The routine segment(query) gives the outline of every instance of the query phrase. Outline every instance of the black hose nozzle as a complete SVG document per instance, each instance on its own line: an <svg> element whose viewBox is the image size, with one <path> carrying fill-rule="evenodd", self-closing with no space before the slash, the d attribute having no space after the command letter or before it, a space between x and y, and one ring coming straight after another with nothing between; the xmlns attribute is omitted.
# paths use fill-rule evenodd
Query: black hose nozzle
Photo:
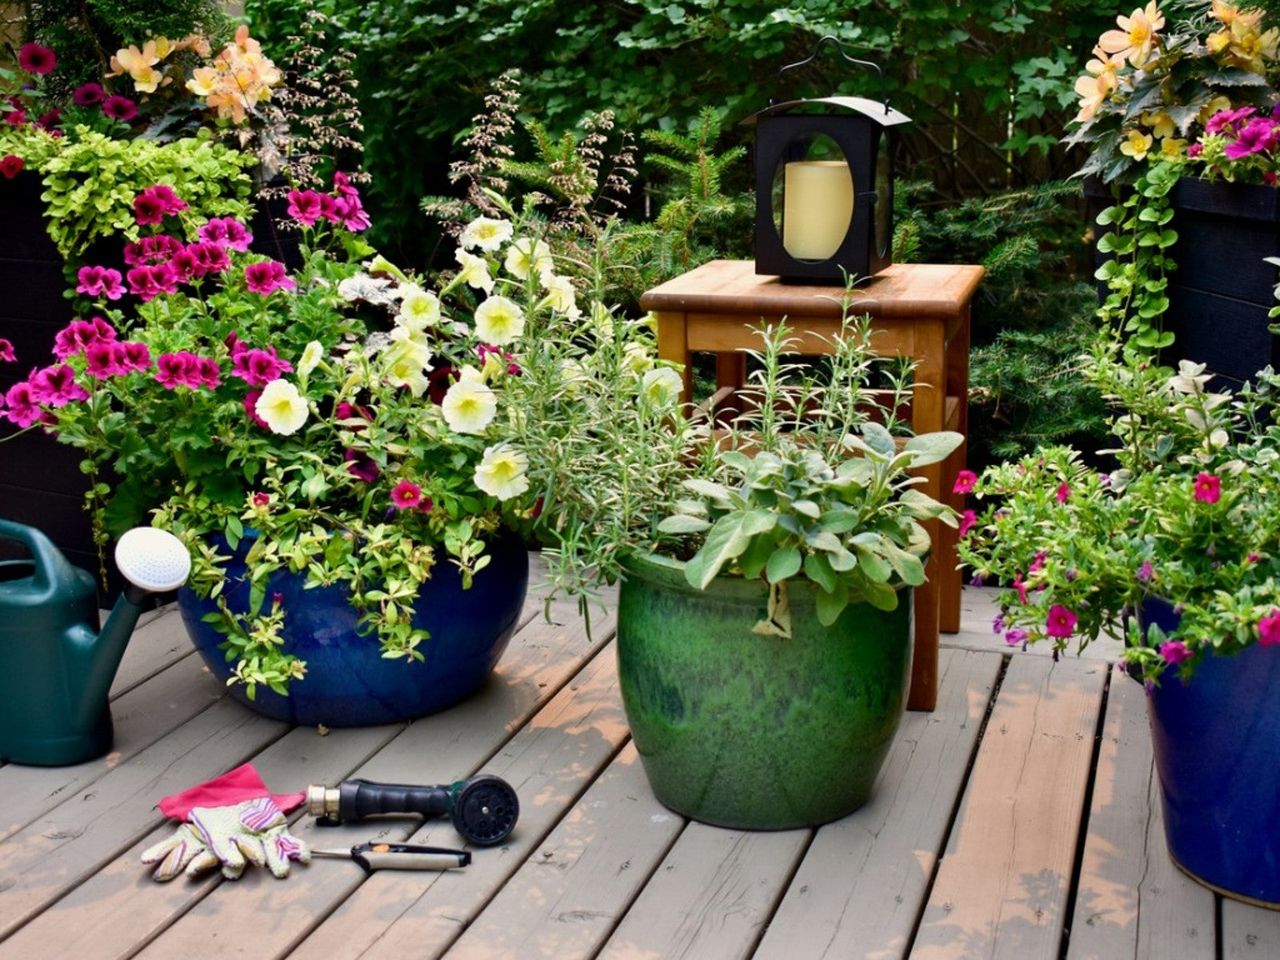
<svg viewBox="0 0 1280 960"><path fill-rule="evenodd" d="M429 786L381 783L358 779L344 781L336 788L312 785L307 790L307 809L310 814L321 818L322 823L336 824L384 814L417 814L427 819L448 815L459 834L469 843L476 845L495 845L505 840L515 826L519 811L518 798L513 788L501 778L490 775L482 775L448 785Z"/></svg>

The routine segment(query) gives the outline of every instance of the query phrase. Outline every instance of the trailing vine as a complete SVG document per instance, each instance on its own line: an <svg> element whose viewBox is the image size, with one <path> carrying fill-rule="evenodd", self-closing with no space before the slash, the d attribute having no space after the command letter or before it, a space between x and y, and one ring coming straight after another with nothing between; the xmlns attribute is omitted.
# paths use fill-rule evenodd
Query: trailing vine
<svg viewBox="0 0 1280 960"><path fill-rule="evenodd" d="M1098 240L1098 251L1111 256L1094 274L1097 279L1106 283L1109 293L1098 311L1098 318L1112 335L1126 337L1126 353L1148 357L1173 345L1174 334L1164 329L1164 318L1169 306L1168 275L1176 266L1169 252L1178 239L1176 231L1169 225L1174 215L1169 194L1181 175L1180 163L1159 161L1150 165L1117 203L1104 209L1097 218L1098 225L1112 228Z"/></svg>

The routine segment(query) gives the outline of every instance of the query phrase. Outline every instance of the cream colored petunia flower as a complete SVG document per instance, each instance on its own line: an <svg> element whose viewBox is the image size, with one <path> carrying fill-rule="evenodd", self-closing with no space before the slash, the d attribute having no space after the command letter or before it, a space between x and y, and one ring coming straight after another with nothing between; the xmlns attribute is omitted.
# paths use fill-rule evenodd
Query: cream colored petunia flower
<svg viewBox="0 0 1280 960"><path fill-rule="evenodd" d="M473 220L464 227L459 238L460 245L465 249L477 248L486 252L497 251L513 234L513 225L507 221L481 216Z"/></svg>
<svg viewBox="0 0 1280 960"><path fill-rule="evenodd" d="M459 248L455 253L455 258L460 265L458 277L471 288L483 290L486 294L492 292L494 281L489 272L489 266L485 259Z"/></svg>
<svg viewBox="0 0 1280 960"><path fill-rule="evenodd" d="M474 435L483 433L497 414L497 397L484 382L482 373L474 367L468 366L462 369L459 380L447 390L441 405L443 415L450 428L455 432Z"/></svg>
<svg viewBox="0 0 1280 960"><path fill-rule="evenodd" d="M658 367L647 372L642 379L642 394L647 402L659 408L665 408L677 402L683 389L683 379L679 372L669 367Z"/></svg>
<svg viewBox="0 0 1280 960"><path fill-rule="evenodd" d="M402 298L397 322L415 332L422 332L428 327L436 325L441 317L441 308L439 299L435 294L410 284L400 286Z"/></svg>
<svg viewBox="0 0 1280 960"><path fill-rule="evenodd" d="M309 415L308 405L294 384L283 379L277 379L267 384L255 404L255 412L265 422L273 433L286 436L294 433L304 425Z"/></svg>
<svg viewBox="0 0 1280 960"><path fill-rule="evenodd" d="M500 346L510 344L522 335L525 325L525 317L520 307L509 298L499 295L494 295L485 300L475 311L475 333L480 342Z"/></svg>
<svg viewBox="0 0 1280 960"><path fill-rule="evenodd" d="M527 238L521 238L513 241L507 252L504 266L508 273L523 281L535 275L553 271L554 266L549 246L544 241Z"/></svg>
<svg viewBox="0 0 1280 960"><path fill-rule="evenodd" d="M504 443L486 448L481 461L473 474L476 487L503 502L526 492L530 488L527 475L528 459L524 452Z"/></svg>

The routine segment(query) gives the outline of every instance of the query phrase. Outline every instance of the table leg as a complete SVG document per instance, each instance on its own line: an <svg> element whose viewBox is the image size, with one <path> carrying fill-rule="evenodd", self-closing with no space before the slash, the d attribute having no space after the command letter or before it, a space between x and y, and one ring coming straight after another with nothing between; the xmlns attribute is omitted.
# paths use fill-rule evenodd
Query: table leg
<svg viewBox="0 0 1280 960"><path fill-rule="evenodd" d="M966 304L946 345L946 393L959 401L955 427L966 439L945 463L943 476L944 492L951 506L959 511L964 508L964 496L952 493L955 475L966 465L968 426L968 389L970 330L969 308ZM941 587L939 618L941 631L953 634L960 631L962 579L956 551L957 532L947 527L943 532L943 549L939 552Z"/></svg>
<svg viewBox="0 0 1280 960"><path fill-rule="evenodd" d="M942 567L939 546L943 541L938 520L925 524L935 546L926 565L927 583L915 589L915 637L911 684L908 699L908 709L920 711L935 710L937 698L939 621ZM912 428L917 435L942 430L945 411L944 347L945 330L941 321L919 320L914 323L917 349L912 396ZM944 464L940 463L919 470L926 482L919 488L934 499L943 499L941 490Z"/></svg>
<svg viewBox="0 0 1280 960"><path fill-rule="evenodd" d="M692 370L691 357L687 347L687 333L686 314L678 312L653 312L657 325L657 348L659 358L682 365L683 388L680 403L689 403L692 399Z"/></svg>

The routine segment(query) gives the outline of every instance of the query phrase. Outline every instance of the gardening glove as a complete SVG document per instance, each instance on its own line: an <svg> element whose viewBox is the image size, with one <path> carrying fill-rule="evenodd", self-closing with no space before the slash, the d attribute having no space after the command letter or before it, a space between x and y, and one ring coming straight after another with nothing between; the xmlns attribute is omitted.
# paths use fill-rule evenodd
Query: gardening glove
<svg viewBox="0 0 1280 960"><path fill-rule="evenodd" d="M151 876L157 882L168 882L186 869L206 869L217 864L218 860L210 854L201 834L189 824L182 823L171 837L148 848L141 854L141 862L145 865L156 865Z"/></svg>
<svg viewBox="0 0 1280 960"><path fill-rule="evenodd" d="M190 812L191 825L198 831L212 857L208 859L198 857L187 866L187 876L196 876L220 861L223 875L229 879L239 879L248 863L265 866L278 878L287 877L291 859L309 863L310 851L306 843L288 833L286 817L271 797L261 797L232 806L212 807L195 807Z"/></svg>

